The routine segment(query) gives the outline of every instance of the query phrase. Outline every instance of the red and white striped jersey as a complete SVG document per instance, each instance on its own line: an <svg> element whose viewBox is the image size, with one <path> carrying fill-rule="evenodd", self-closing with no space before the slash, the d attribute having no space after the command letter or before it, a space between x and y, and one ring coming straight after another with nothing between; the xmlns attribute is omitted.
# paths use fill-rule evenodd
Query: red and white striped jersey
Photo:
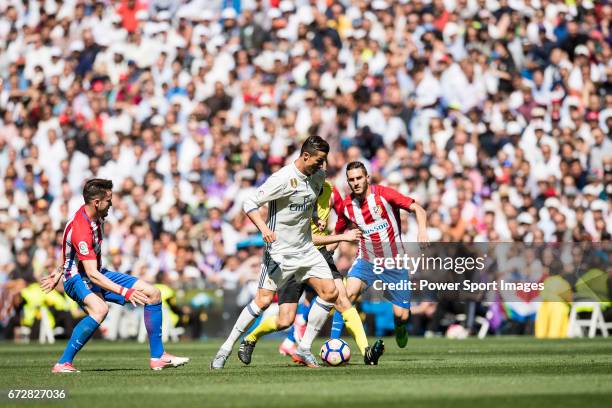
<svg viewBox="0 0 612 408"><path fill-rule="evenodd" d="M102 223L98 220L94 222L88 216L85 211L85 206L82 206L73 216L64 229L62 248L63 258L64 280L68 280L78 274L85 275L85 271L81 261L86 260L97 260L97 269L101 270L101 250L103 238L103 232Z"/></svg>
<svg viewBox="0 0 612 408"><path fill-rule="evenodd" d="M391 188L378 185L370 185L371 193L361 202L351 194L344 199L342 209L338 213L338 218L335 229L336 233L341 233L351 223L361 230L362 236L359 246L358 257L371 262L376 258L390 258L405 252L400 236L401 230L399 209L409 210L410 205L415 201L411 198L403 195Z"/></svg>
<svg viewBox="0 0 612 408"><path fill-rule="evenodd" d="M339 217L341 213L342 214L344 203L344 199L338 189L334 186L332 186L331 206Z"/></svg>

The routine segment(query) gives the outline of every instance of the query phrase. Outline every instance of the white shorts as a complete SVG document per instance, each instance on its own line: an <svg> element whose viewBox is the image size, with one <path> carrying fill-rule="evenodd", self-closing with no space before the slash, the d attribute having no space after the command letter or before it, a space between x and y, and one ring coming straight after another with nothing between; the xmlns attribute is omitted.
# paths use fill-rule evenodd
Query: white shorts
<svg viewBox="0 0 612 408"><path fill-rule="evenodd" d="M310 278L317 278L333 280L332 272L327 262L322 254L313 246L312 249L302 253L287 255L271 255L266 250L262 264L259 283L259 287L269 290L276 291L281 287L293 276L296 282L303 282Z"/></svg>

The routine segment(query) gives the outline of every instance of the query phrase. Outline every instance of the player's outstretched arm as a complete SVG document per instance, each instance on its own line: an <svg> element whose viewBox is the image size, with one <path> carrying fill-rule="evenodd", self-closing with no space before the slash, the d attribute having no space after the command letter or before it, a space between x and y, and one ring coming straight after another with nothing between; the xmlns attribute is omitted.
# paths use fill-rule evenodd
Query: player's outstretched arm
<svg viewBox="0 0 612 408"><path fill-rule="evenodd" d="M333 244L343 242L359 242L361 238L362 234L359 229L355 228L348 231L342 234L337 234L325 236L317 235L313 235L312 239L315 246Z"/></svg>
<svg viewBox="0 0 612 408"><path fill-rule="evenodd" d="M417 203L413 202L410 206L409 209L414 212L417 221L418 229L418 234L417 238L419 243L421 247L426 247L429 245L429 241L427 231L427 214L424 208Z"/></svg>
<svg viewBox="0 0 612 408"><path fill-rule="evenodd" d="M417 239L421 248L429 246L429 241L427 231L427 214L424 208L418 204L411 198L402 194L392 188L381 186L377 186L382 196L386 199L393 205L405 210L414 212L416 217L418 228L418 234Z"/></svg>
<svg viewBox="0 0 612 408"><path fill-rule="evenodd" d="M83 260L82 263L87 274L93 283L108 291L124 296L126 300L131 302L135 306L148 304L149 299L142 291L131 288L124 287L113 282L97 270L97 260Z"/></svg>

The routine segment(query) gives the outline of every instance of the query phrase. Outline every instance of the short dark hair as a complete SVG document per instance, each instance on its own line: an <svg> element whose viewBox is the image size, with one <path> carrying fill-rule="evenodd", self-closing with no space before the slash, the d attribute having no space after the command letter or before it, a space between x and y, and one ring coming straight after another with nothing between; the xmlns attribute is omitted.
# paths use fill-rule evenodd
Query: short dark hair
<svg viewBox="0 0 612 408"><path fill-rule="evenodd" d="M305 142L302 145L300 153L302 156L306 152L312 155L317 151L323 152L327 154L329 153L330 147L328 143L322 138L319 136L315 135L307 138Z"/></svg>
<svg viewBox="0 0 612 408"><path fill-rule="evenodd" d="M347 174L349 170L358 169L362 169L365 175L368 175L368 173L367 169L363 163L359 161L354 161L347 164L346 172Z"/></svg>
<svg viewBox="0 0 612 408"><path fill-rule="evenodd" d="M83 188L83 196L85 203L89 203L94 200L104 198L108 190L112 190L113 186L113 181L109 180L97 178L87 180Z"/></svg>

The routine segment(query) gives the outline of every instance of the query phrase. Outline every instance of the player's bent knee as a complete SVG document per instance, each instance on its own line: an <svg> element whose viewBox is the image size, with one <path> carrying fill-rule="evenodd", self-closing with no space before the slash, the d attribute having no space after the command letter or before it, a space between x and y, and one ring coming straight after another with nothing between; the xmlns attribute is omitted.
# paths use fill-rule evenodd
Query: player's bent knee
<svg viewBox="0 0 612 408"><path fill-rule="evenodd" d="M92 293L85 297L83 301L87 314L94 318L97 322L101 323L105 318L109 310L108 306L104 300L99 296Z"/></svg>
<svg viewBox="0 0 612 408"><path fill-rule="evenodd" d="M331 294L333 300L331 300L329 301L331 302L333 301L335 303L338 298L338 292L336 289L332 294L332 296Z"/></svg>
<svg viewBox="0 0 612 408"><path fill-rule="evenodd" d="M268 308L272 302L274 296L273 292L269 293L259 290L261 291L258 291L255 298L255 302L260 309L264 310Z"/></svg>
<svg viewBox="0 0 612 408"><path fill-rule="evenodd" d="M326 301L330 303L334 303L335 305L339 293L336 287L334 286L335 287L328 289L330 290L324 290L320 297Z"/></svg>
<svg viewBox="0 0 612 408"><path fill-rule="evenodd" d="M107 304L103 302L100 302L91 308L91 312L90 314L95 320L99 322L99 323L103 321L108 313L109 309Z"/></svg>
<svg viewBox="0 0 612 408"><path fill-rule="evenodd" d="M102 303L99 307L97 311L97 312L100 316L104 318L108 314L109 310L109 308L107 304L106 303Z"/></svg>
<svg viewBox="0 0 612 408"><path fill-rule="evenodd" d="M268 298L258 299L256 297L255 302L255 303L262 311L267 309L270 305L271 304L271 300L266 299Z"/></svg>

